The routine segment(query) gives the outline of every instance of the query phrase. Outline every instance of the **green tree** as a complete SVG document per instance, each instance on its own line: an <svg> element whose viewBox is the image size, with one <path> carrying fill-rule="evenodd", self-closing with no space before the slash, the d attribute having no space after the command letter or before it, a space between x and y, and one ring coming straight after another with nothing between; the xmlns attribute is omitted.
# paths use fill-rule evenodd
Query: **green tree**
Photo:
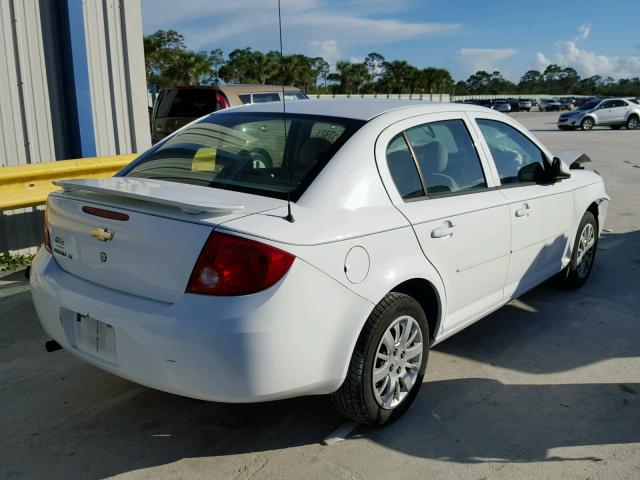
<svg viewBox="0 0 640 480"><path fill-rule="evenodd" d="M180 61L180 57L181 53L186 51L183 35L174 30L160 30L150 35L144 36L143 40L143 44L145 56L145 66L147 83L155 83L161 86L166 86L169 84L164 77L165 70L174 68L176 61Z"/></svg>
<svg viewBox="0 0 640 480"><path fill-rule="evenodd" d="M360 93L365 85L367 84L369 77L369 73L366 66L362 63L352 63L347 60L341 60L336 63L336 72L329 74L328 79L337 83L333 89L334 93L345 93L349 94L356 93Z"/></svg>
<svg viewBox="0 0 640 480"><path fill-rule="evenodd" d="M181 51L174 52L172 60L163 70L163 79L171 85L183 83L192 84L202 83L203 79L209 79L211 75L211 61L209 55L205 52Z"/></svg>
<svg viewBox="0 0 640 480"><path fill-rule="evenodd" d="M330 66L328 62L321 57L316 57L312 59L311 66L315 76L314 87L318 86L322 81L326 92L327 81L330 70ZM318 90L315 87L314 90Z"/></svg>
<svg viewBox="0 0 640 480"><path fill-rule="evenodd" d="M374 84L376 80L381 73L382 66L385 60L384 56L376 52L371 52L366 56L364 64L368 68L370 75L370 80L371 84Z"/></svg>
<svg viewBox="0 0 640 480"><path fill-rule="evenodd" d="M520 79L518 86L518 90L523 93L542 93L540 90L543 84L543 77L541 73L537 70L528 70Z"/></svg>
<svg viewBox="0 0 640 480"><path fill-rule="evenodd" d="M336 93L430 93L479 94L536 93L629 96L640 96L640 81L638 77L616 79L596 75L582 79L574 68L553 64L547 66L544 71L530 70L523 74L517 85L504 78L501 72L477 71L466 79L455 82L447 70L433 67L419 68L403 60L387 60L378 52L370 52L363 62L338 61L333 73L327 61L321 57L311 57L301 54L286 55L282 59L278 51L263 52L247 48L235 49L225 58L223 51L217 47L207 52L194 52L186 48L183 36L175 30L160 30L144 37L145 65L147 82L163 87L183 83L208 83L213 82L279 84L295 85L307 92L327 91L327 81L333 82L330 89Z"/></svg>
<svg viewBox="0 0 640 480"><path fill-rule="evenodd" d="M403 60L395 60L390 62L386 61L383 63L384 71L378 83L384 93L400 94L407 91L407 84L415 73L410 64Z"/></svg>
<svg viewBox="0 0 640 480"><path fill-rule="evenodd" d="M219 73L221 68L225 63L224 59L224 55L223 51L219 48L214 48L209 53L209 58L211 66L212 74L212 79L214 82L218 82L220 78Z"/></svg>

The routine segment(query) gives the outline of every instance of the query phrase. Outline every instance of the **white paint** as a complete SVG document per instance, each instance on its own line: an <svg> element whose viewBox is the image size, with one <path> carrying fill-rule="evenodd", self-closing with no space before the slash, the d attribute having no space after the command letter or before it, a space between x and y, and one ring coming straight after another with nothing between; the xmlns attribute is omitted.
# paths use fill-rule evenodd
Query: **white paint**
<svg viewBox="0 0 640 480"><path fill-rule="evenodd" d="M291 113L331 114L370 119L339 151L292 207L295 223L285 222L286 202L259 197L252 199L228 191L206 190L216 202L245 205L251 214L238 213L189 215L175 208L101 193L59 192L50 197L60 209L49 212L53 235L72 232L81 261L74 264L41 251L35 259L30 277L35 308L46 331L70 352L110 372L148 386L183 395L215 401L249 402L335 392L344 380L356 339L375 305L401 282L418 279L431 283L437 294L442 313L436 343L510 301L514 296L560 270L570 256L579 221L592 201L600 201L600 228L604 223L608 200L600 175L584 170L571 170L571 177L559 183L486 190L470 194L403 202L391 178L385 156L388 141L397 133L416 124L446 119L461 119L466 125L475 144L489 188L500 186L496 167L474 119L479 116L504 121L532 139L550 158L552 153L519 124L506 116L476 106L362 100L344 101L291 102ZM297 257L288 273L277 284L262 292L237 298L184 294L190 272L211 229L245 237L277 247ZM116 367L78 351L58 314L61 308L91 316L114 327L117 354ZM131 213L131 221L118 224L94 217L95 225L117 228L113 242L99 242L88 235L89 221L78 213L83 201ZM198 188L184 185L161 194L173 202L191 203ZM118 263L108 266L82 259L101 248L111 249L119 255ZM260 104L219 112L279 111L279 104ZM456 228L452 236L434 237L430 233L443 225ZM524 202L533 209L529 216L515 217ZM544 248L555 236L560 239L553 249ZM345 263L354 270L352 280L345 273ZM540 259L540 269L528 268ZM365 273L365 250L370 263ZM251 208L263 203L265 211ZM160 198L161 193L145 193Z"/></svg>

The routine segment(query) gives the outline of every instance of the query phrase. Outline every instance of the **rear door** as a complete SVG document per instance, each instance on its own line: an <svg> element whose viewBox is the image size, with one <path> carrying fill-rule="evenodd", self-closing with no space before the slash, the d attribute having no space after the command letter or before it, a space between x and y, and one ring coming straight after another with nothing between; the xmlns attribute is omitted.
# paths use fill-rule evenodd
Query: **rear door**
<svg viewBox="0 0 640 480"><path fill-rule="evenodd" d="M629 106L628 103L623 100L617 99L619 100L613 100L613 106L612 123L624 123Z"/></svg>
<svg viewBox="0 0 640 480"><path fill-rule="evenodd" d="M598 120L598 124L608 124L616 122L616 112L617 108L614 106L616 105L614 100L609 100L602 103L599 107L597 112Z"/></svg>
<svg viewBox="0 0 640 480"><path fill-rule="evenodd" d="M568 231L572 218L572 195L568 182L550 183L546 181L544 153L519 125L492 114L472 113L481 136L483 148L493 159L494 174L500 181L499 191L508 203L511 227L510 260L508 276L505 286L505 297L517 296L564 267L564 256L568 246Z"/></svg>
<svg viewBox="0 0 640 480"><path fill-rule="evenodd" d="M446 289L446 313L443 318L443 331L449 331L460 328L499 304L503 299L503 287L508 268L509 248L509 211L504 198L499 191L492 189L494 182L483 155L476 148L466 118L460 114L431 114L400 122L390 127L381 134L376 145L376 156L380 172L393 203L411 223L424 253L440 274Z"/></svg>

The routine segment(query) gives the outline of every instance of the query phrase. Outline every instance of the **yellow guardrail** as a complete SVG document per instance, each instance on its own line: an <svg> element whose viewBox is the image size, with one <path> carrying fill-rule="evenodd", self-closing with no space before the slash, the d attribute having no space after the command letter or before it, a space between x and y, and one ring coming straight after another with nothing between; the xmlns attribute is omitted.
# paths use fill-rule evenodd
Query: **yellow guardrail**
<svg viewBox="0 0 640 480"><path fill-rule="evenodd" d="M127 155L78 159L4 167L0 167L0 211L33 206L45 203L49 193L59 188L52 184L52 181L77 178L103 178L111 176L133 160L137 154Z"/></svg>

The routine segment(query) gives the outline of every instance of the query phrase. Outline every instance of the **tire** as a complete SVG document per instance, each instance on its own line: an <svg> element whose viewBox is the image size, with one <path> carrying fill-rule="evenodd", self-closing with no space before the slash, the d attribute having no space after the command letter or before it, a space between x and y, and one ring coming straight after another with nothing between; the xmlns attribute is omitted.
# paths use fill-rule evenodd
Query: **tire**
<svg viewBox="0 0 640 480"><path fill-rule="evenodd" d="M558 275L556 279L559 286L568 289L576 289L585 284L592 270L596 254L598 242L598 227L596 219L592 213L587 211L584 215L579 225L573 247L571 261ZM580 245L585 241L585 237L588 242L590 237L593 243L583 254L584 250ZM593 236L589 236L589 230Z"/></svg>
<svg viewBox="0 0 640 480"><path fill-rule="evenodd" d="M364 326L356 344L345 380L339 390L332 394L332 400L335 407L345 417L368 426L381 426L391 423L401 416L413 402L419 391L426 370L429 348L429 332L424 311L415 299L405 294L391 292L375 307ZM396 397L396 388L390 397L391 385L399 385L400 391L408 385L399 378L413 378L412 385ZM406 347L416 348L420 342L422 348L420 358L410 356L404 353ZM405 346L397 344L398 337L402 338L405 330L414 339ZM380 381L374 385L373 377L374 370L381 372ZM394 340L393 351L388 351L386 345L389 345L387 334ZM391 358L378 358L386 353L390 353ZM399 370L405 375L398 375ZM403 329L402 325L410 325ZM385 406L385 397L388 402Z"/></svg>
<svg viewBox="0 0 640 480"><path fill-rule="evenodd" d="M592 129L594 125L594 121L591 117L587 117L582 120L582 121L580 125L581 130L586 131L588 131Z"/></svg>
<svg viewBox="0 0 640 480"><path fill-rule="evenodd" d="M640 125L640 121L639 121L637 116L635 115L631 115L628 119L626 123L626 128L630 130L636 129Z"/></svg>
<svg viewBox="0 0 640 480"><path fill-rule="evenodd" d="M613 130L618 130L623 126L621 125L612 125L609 127Z"/></svg>

